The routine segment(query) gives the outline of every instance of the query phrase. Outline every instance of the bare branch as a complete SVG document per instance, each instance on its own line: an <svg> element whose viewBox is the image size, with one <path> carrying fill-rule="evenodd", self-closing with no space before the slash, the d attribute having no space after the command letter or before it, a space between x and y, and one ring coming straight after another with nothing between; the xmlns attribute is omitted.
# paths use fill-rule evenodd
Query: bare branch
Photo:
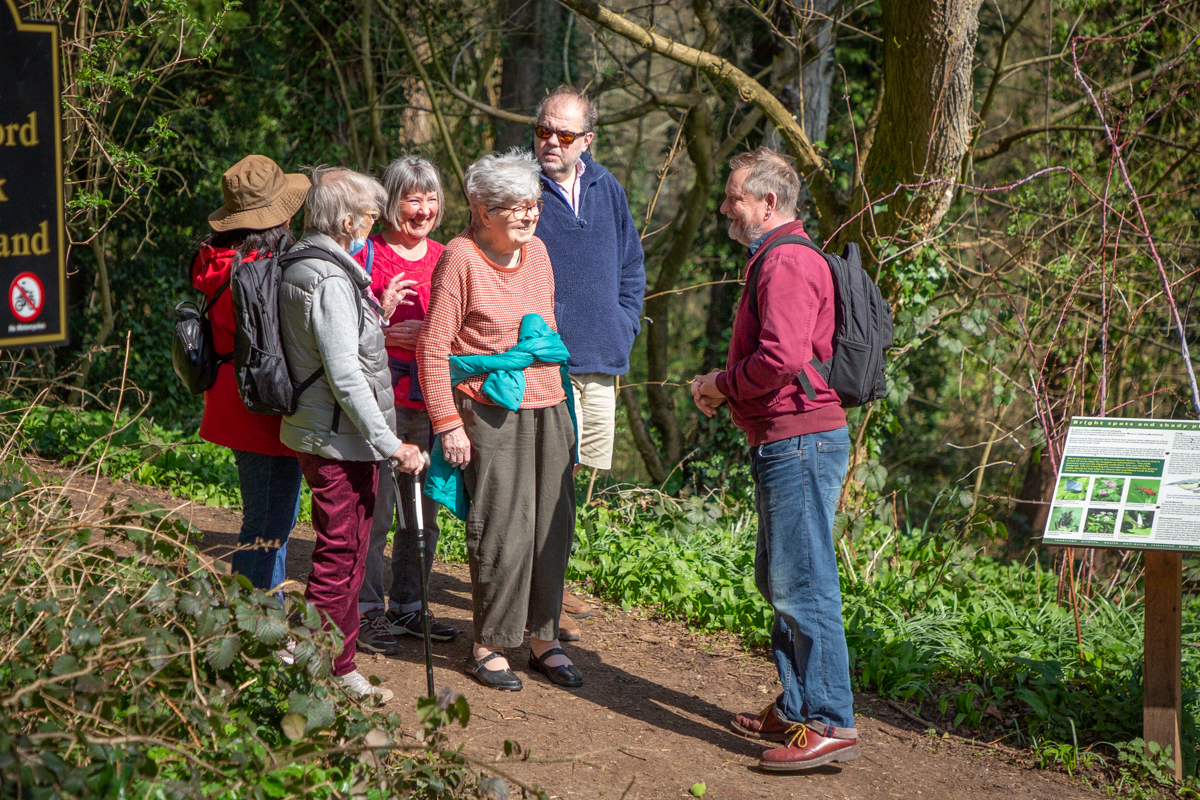
<svg viewBox="0 0 1200 800"><path fill-rule="evenodd" d="M639 46L682 64L699 70L718 82L736 90L743 100L754 103L774 125L796 159L799 170L805 175L819 215L824 220L832 220L840 211L834 191L828 163L815 149L794 117L768 89L727 60L711 53L695 49L657 33L645 29L592 0L558 0L561 4Z"/></svg>

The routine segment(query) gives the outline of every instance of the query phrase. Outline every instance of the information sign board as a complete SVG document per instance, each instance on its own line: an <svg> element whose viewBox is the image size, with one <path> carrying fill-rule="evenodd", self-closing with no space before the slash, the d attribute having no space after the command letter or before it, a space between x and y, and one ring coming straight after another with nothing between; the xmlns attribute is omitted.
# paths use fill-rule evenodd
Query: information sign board
<svg viewBox="0 0 1200 800"><path fill-rule="evenodd" d="M0 348L58 345L67 342L67 307L58 26L52 23L22 21L14 0L0 0L0 287L6 294L7 302L0 302Z"/></svg>
<svg viewBox="0 0 1200 800"><path fill-rule="evenodd" d="M1045 544L1131 549L1200 550L1200 422L1192 421L1076 417L1071 419L1044 536Z"/></svg>

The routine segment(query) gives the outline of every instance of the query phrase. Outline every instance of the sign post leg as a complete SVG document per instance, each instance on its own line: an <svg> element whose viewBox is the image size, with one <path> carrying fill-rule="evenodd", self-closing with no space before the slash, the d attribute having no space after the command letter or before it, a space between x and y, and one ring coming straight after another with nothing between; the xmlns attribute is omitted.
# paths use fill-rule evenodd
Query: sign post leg
<svg viewBox="0 0 1200 800"><path fill-rule="evenodd" d="M1146 742L1155 742L1165 749L1169 747L1176 765L1174 776L1177 782L1182 779L1181 736L1181 650L1182 552L1146 551L1144 555L1145 576L1144 712L1143 737Z"/></svg>

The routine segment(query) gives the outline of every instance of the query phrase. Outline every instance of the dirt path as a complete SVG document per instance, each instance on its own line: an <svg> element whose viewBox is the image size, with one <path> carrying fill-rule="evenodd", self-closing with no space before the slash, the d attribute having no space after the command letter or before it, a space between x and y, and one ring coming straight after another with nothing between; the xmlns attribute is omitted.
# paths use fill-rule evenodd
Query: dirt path
<svg viewBox="0 0 1200 800"><path fill-rule="evenodd" d="M468 697L473 715L469 727L450 734L473 757L490 760L502 755L504 740L516 740L530 755L529 760L498 765L510 774L559 798L687 798L687 788L700 780L707 784L706 798L910 798L914 800L1016 798L1067 799L1104 796L1059 773L1023 767L1020 753L934 738L916 730L916 726L870 693L857 694L856 704L863 756L854 762L799 774L777 775L752 770L762 748L728 731L727 721L735 711L762 709L778 690L773 663L761 654L745 652L733 637L699 636L682 626L604 604L582 622L583 640L566 647L587 678L585 687L574 694L562 691L523 669L527 648L511 660L526 685L521 693L487 691L460 671L471 640L470 587L466 566L437 563L431 586L433 612L460 629L459 641L434 647L435 684L449 686ZM202 547L213 556L227 559L240 523L238 513L187 504L161 491L118 483L115 493L174 507L204 533ZM395 708L408 720L414 720L413 701L426 690L421 641L406 639L399 659L360 655L358 666L364 673L377 675L396 693ZM310 526L299 525L289 545L289 577L303 582L310 570L314 535ZM35 466L44 474L64 476L65 472L42 462Z"/></svg>

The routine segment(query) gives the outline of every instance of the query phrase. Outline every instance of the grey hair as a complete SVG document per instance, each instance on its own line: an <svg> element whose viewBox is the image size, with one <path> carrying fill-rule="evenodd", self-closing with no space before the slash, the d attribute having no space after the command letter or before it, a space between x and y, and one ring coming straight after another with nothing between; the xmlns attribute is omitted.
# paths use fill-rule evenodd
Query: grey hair
<svg viewBox="0 0 1200 800"><path fill-rule="evenodd" d="M784 214L795 214L800 190L800 179L795 169L783 156L763 145L750 152L739 154L730 160L731 172L749 167L749 171L743 183L743 190L762 201L770 193L775 193L777 198L777 209Z"/></svg>
<svg viewBox="0 0 1200 800"><path fill-rule="evenodd" d="M387 201L383 216L384 221L395 228L400 226L400 206L405 195L415 192L427 193L436 192L438 203L438 212L433 222L431 231L437 228L443 220L445 203L443 189L438 168L431 161L412 155L404 155L392 161L386 169L382 177L382 183L387 195Z"/></svg>
<svg viewBox="0 0 1200 800"><path fill-rule="evenodd" d="M337 167L327 167L322 165L312 169L312 186L305 201L305 230L323 234L335 238L344 234L342 222L348 216L362 216L373 210L381 211L387 201L387 195L382 186L375 179L347 168Z"/></svg>
<svg viewBox="0 0 1200 800"><path fill-rule="evenodd" d="M515 146L504 154L493 154L482 157L470 166L465 175L464 190L472 210L472 229L477 228L479 215L475 213L476 207L487 209L541 199L542 190L540 177L541 167L532 153Z"/></svg>
<svg viewBox="0 0 1200 800"><path fill-rule="evenodd" d="M584 110L584 132L590 132L595 129L598 119L598 110L596 104L582 91L568 84L562 84L550 91L538 104L535 115L538 125L542 122L549 106L554 102L564 98L572 99L582 105Z"/></svg>

